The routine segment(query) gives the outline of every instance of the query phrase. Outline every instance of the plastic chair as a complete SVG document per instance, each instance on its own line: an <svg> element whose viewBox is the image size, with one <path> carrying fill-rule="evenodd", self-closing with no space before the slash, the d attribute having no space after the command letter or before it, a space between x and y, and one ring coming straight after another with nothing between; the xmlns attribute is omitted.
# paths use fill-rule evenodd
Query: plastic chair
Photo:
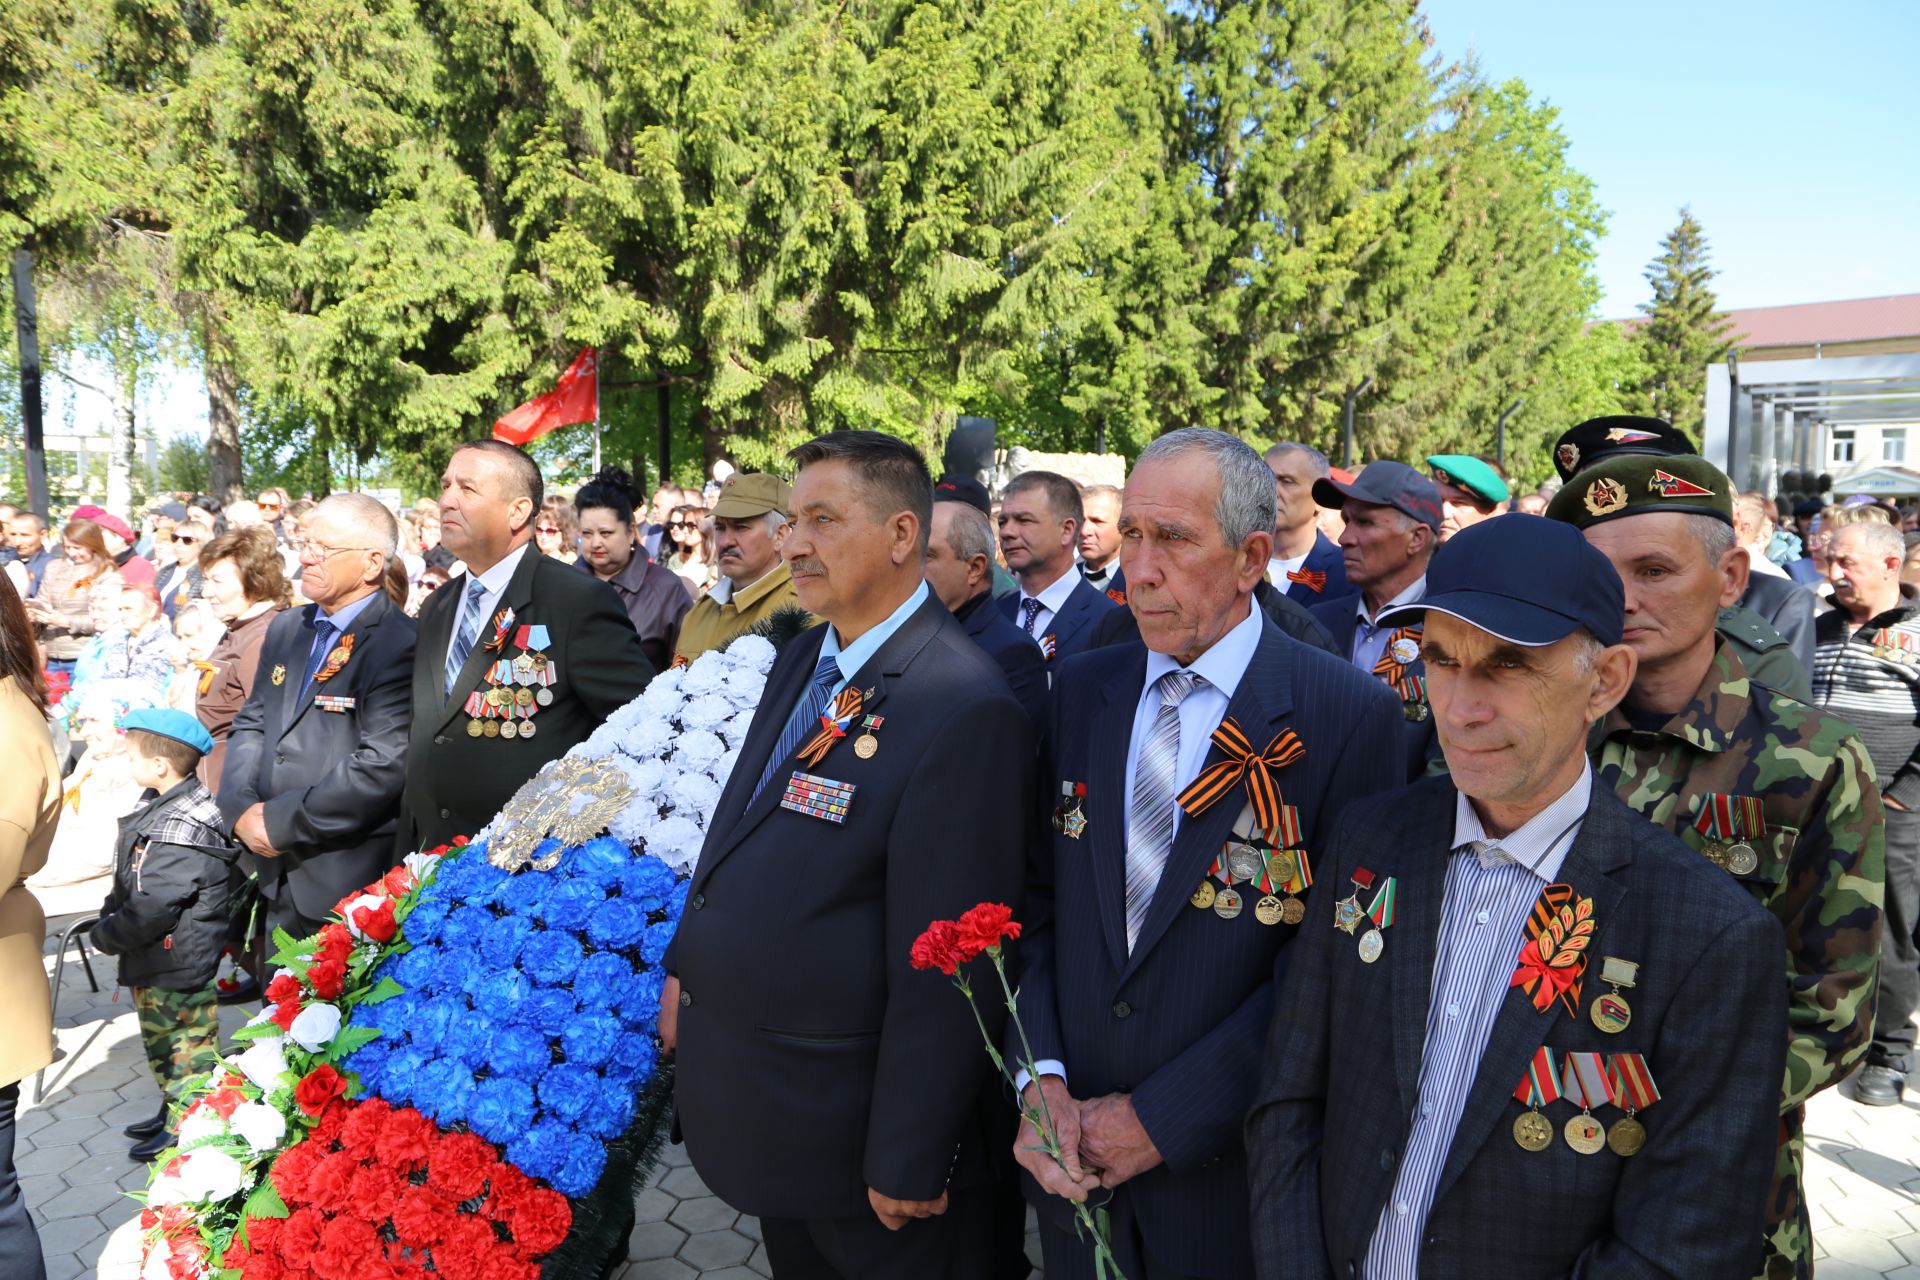
<svg viewBox="0 0 1920 1280"><path fill-rule="evenodd" d="M57 952L51 988L51 1006L57 1015L59 997L63 981L67 953L70 945L75 949L92 990L97 993L100 987L91 965L84 934L99 921L99 915L77 919L63 932ZM37 1104L41 1098L45 1067L35 1074L32 1101Z"/></svg>

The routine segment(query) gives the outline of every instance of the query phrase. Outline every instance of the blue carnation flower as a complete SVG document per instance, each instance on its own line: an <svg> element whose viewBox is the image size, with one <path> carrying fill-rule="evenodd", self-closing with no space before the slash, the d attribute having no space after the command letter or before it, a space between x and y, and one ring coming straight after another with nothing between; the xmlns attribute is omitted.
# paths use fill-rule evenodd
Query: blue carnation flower
<svg viewBox="0 0 1920 1280"><path fill-rule="evenodd" d="M573 992L564 987L544 987L535 989L521 1006L519 1017L523 1024L546 1038L558 1036L572 1021L581 1005Z"/></svg>
<svg viewBox="0 0 1920 1280"><path fill-rule="evenodd" d="M552 930L571 931L584 927L591 914L605 899L604 892L591 883L579 880L569 880L551 889L538 909L539 918Z"/></svg>
<svg viewBox="0 0 1920 1280"><path fill-rule="evenodd" d="M471 1013L449 1025L439 1049L440 1056L460 1063L469 1069L490 1065L497 1025L485 1013Z"/></svg>
<svg viewBox="0 0 1920 1280"><path fill-rule="evenodd" d="M570 857L568 870L573 878L587 880L599 885L611 887L619 882L624 871L633 859L629 847L622 841L609 837L598 837L577 848Z"/></svg>
<svg viewBox="0 0 1920 1280"><path fill-rule="evenodd" d="M597 1067L604 1063L615 1047L621 1035L620 1025L615 1018L599 1014L587 1014L577 1018L565 1028L561 1036L561 1045L568 1062L587 1067Z"/></svg>
<svg viewBox="0 0 1920 1280"><path fill-rule="evenodd" d="M658 1061L657 1045L652 1035L630 1035L622 1041L616 1052L609 1057L604 1069L607 1081L630 1089L651 1078L655 1071Z"/></svg>
<svg viewBox="0 0 1920 1280"><path fill-rule="evenodd" d="M484 975L473 992L474 1007L494 1022L508 1022L518 1019L520 1007L535 988L525 975L513 967Z"/></svg>
<svg viewBox="0 0 1920 1280"><path fill-rule="evenodd" d="M428 894L462 898L491 887L504 877L505 873L494 867L486 860L484 844L470 845L463 853L443 861L427 891Z"/></svg>
<svg viewBox="0 0 1920 1280"><path fill-rule="evenodd" d="M690 891L691 881L690 877L679 880L672 892L669 899L669 915L676 920L683 914Z"/></svg>
<svg viewBox="0 0 1920 1280"><path fill-rule="evenodd" d="M522 967L535 981L551 985L568 983L584 958L584 949L574 937L553 929L529 937L522 949Z"/></svg>
<svg viewBox="0 0 1920 1280"><path fill-rule="evenodd" d="M380 1080L375 1091L382 1097L395 1102L410 1102L414 1097L420 1073L427 1063L427 1057L415 1048L395 1043L381 1071Z"/></svg>
<svg viewBox="0 0 1920 1280"><path fill-rule="evenodd" d="M417 946L434 943L441 937L445 922L450 910L450 904L444 900L428 900L423 896L407 916L401 927L405 940Z"/></svg>
<svg viewBox="0 0 1920 1280"><path fill-rule="evenodd" d="M469 949L449 946L443 946L430 952L433 962L430 980L422 986L423 993L434 994L464 992L475 974L483 974L489 971L480 957Z"/></svg>
<svg viewBox="0 0 1920 1280"><path fill-rule="evenodd" d="M613 1007L633 981L633 968L623 956L612 952L600 951L586 958L574 976L570 988L583 1007L591 1009L607 1009Z"/></svg>
<svg viewBox="0 0 1920 1280"><path fill-rule="evenodd" d="M527 1026L508 1026L495 1028L487 1063L494 1074L529 1079L535 1078L548 1067L551 1057L547 1038Z"/></svg>
<svg viewBox="0 0 1920 1280"><path fill-rule="evenodd" d="M631 899L613 898L605 901L591 914L586 929L587 936L597 947L625 950L636 946L645 934L647 927L647 913Z"/></svg>
<svg viewBox="0 0 1920 1280"><path fill-rule="evenodd" d="M549 1179L562 1193L577 1198L590 1192L599 1180L606 1164L607 1150L604 1143L582 1134L574 1134L566 1145L563 1163Z"/></svg>
<svg viewBox="0 0 1920 1280"><path fill-rule="evenodd" d="M567 1163L569 1156L568 1148L576 1137L564 1125L550 1121L541 1121L525 1128L520 1135L508 1144L507 1155L509 1161L531 1176L555 1182L555 1176ZM562 1187L563 1194L576 1195L580 1193Z"/></svg>
<svg viewBox="0 0 1920 1280"><path fill-rule="evenodd" d="M622 895L633 900L648 912L661 910L666 904L675 886L675 875L666 865L655 856L641 856L630 860L622 873L621 888Z"/></svg>
<svg viewBox="0 0 1920 1280"><path fill-rule="evenodd" d="M653 924L648 927L640 948L641 958L649 965L657 965L662 961L677 929L677 921L669 920Z"/></svg>
<svg viewBox="0 0 1920 1280"><path fill-rule="evenodd" d="M475 1085L468 1111L468 1122L482 1136L497 1144L508 1144L527 1130L535 1116L535 1092L524 1080L493 1076Z"/></svg>
<svg viewBox="0 0 1920 1280"><path fill-rule="evenodd" d="M600 1077L589 1067L568 1062L551 1066L539 1082L539 1102L544 1116L574 1125L596 1104L600 1090Z"/></svg>
<svg viewBox="0 0 1920 1280"><path fill-rule="evenodd" d="M359 1075L363 1092L378 1092L381 1077L391 1055L394 1037L390 1034L384 1034L349 1054L343 1063L346 1067Z"/></svg>
<svg viewBox="0 0 1920 1280"><path fill-rule="evenodd" d="M494 919L493 915L483 907L468 904L461 906L450 912L442 928L441 945L448 948L483 948L487 931Z"/></svg>
<svg viewBox="0 0 1920 1280"><path fill-rule="evenodd" d="M458 1018L463 1018L466 1013L465 1005L452 996L412 1002L411 1008L396 1012L405 1016L395 1018L406 1030L413 1046L428 1057L432 1057L439 1051L450 1026Z"/></svg>
<svg viewBox="0 0 1920 1280"><path fill-rule="evenodd" d="M406 992L417 992L429 979L435 964L435 952L425 948L415 948L392 960L383 963L376 971L376 983L381 976L391 976Z"/></svg>
<svg viewBox="0 0 1920 1280"><path fill-rule="evenodd" d="M427 1063L420 1073L413 1092L417 1109L442 1125L449 1125L465 1119L475 1086L471 1067L450 1059L442 1058Z"/></svg>
<svg viewBox="0 0 1920 1280"><path fill-rule="evenodd" d="M608 1081L602 1083L596 1103L582 1118L579 1125L580 1132L594 1138L606 1140L618 1137L631 1124L635 1111L636 1099L630 1090Z"/></svg>
<svg viewBox="0 0 1920 1280"><path fill-rule="evenodd" d="M511 969L516 963L522 944L533 931L533 921L525 915L516 913L493 918L485 927L480 948L497 967Z"/></svg>

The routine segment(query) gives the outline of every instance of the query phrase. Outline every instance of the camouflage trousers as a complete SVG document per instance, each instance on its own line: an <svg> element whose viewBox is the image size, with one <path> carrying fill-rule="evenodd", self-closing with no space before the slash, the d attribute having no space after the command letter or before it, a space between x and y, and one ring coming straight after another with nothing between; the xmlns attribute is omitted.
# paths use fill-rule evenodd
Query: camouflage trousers
<svg viewBox="0 0 1920 1280"><path fill-rule="evenodd" d="M133 999L143 1045L153 1074L169 1104L178 1103L185 1081L215 1069L219 1028L216 987L211 983L195 991L177 992L139 986L133 987Z"/></svg>
<svg viewBox="0 0 1920 1280"><path fill-rule="evenodd" d="M1757 1280L1811 1280L1813 1267L1811 1227L1803 1194L1802 1171L1804 1156L1804 1106L1781 1117L1780 1136L1773 1179L1768 1194L1764 1261Z"/></svg>

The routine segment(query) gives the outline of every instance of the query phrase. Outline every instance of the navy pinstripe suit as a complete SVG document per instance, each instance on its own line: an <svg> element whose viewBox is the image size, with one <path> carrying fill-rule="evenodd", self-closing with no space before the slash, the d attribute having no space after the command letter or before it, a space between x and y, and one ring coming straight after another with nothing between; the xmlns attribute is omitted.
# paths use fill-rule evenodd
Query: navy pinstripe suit
<svg viewBox="0 0 1920 1280"><path fill-rule="evenodd" d="M1772 1171L1787 1014L1777 975L1783 939L1778 924L1724 874L1599 786L1557 878L1594 902L1595 931L1577 1019L1558 1002L1541 1012L1518 987L1506 992L1438 1180L1419 1260L1421 1280L1522 1280L1573 1275L1608 1280L1745 1280L1760 1268L1763 1203ZM1334 833L1301 934L1292 976L1275 1011L1257 1103L1247 1121L1257 1275L1269 1280L1359 1276L1410 1134L1418 1088L1456 799L1451 780L1436 777L1347 813ZM1575 1109L1564 1100L1546 1108L1556 1136L1545 1152L1519 1148L1510 1127L1523 1108L1512 1094L1542 1044L1560 1051L1645 1054L1662 1098L1641 1116L1648 1138L1639 1155L1577 1154L1559 1136ZM1398 879L1397 914L1379 964L1362 963L1353 937L1334 929L1331 912L1356 865ZM1627 1030L1605 1034L1589 1019L1607 954L1639 963ZM1610 1126L1622 1113L1606 1106L1595 1115Z"/></svg>
<svg viewBox="0 0 1920 1280"><path fill-rule="evenodd" d="M1126 761L1148 653L1139 643L1090 651L1057 667L1050 735L1052 766L1043 773L1040 791L1058 798L1061 782L1085 782L1087 829L1080 839L1044 832L1029 902L1020 1010L1038 1058L1064 1062L1070 1091L1079 1099L1126 1091L1165 1163L1122 1185L1115 1194L1116 1217L1126 1214L1153 1255L1194 1276L1243 1278L1251 1271L1241 1122L1257 1081L1261 1048L1277 985L1285 981L1293 926L1263 926L1248 909L1231 921L1187 901L1243 815L1243 794L1229 795L1196 819L1183 816L1162 878L1131 955L1125 943ZM1265 621L1257 649L1227 709L1259 748L1286 727L1306 746L1306 756L1277 774L1284 802L1298 807L1306 846L1316 858L1333 816L1349 801L1395 782L1400 706L1383 684L1333 657L1291 640ZM1027 1181L1027 1192L1049 1222L1071 1231L1066 1203ZM1206 762L1224 758L1214 746Z"/></svg>

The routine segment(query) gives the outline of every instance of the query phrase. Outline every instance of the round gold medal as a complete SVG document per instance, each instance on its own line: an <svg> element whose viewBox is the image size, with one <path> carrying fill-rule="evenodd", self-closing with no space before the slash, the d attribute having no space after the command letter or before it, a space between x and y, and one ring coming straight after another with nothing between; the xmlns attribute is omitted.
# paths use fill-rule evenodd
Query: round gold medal
<svg viewBox="0 0 1920 1280"><path fill-rule="evenodd" d="M857 757L861 759L871 759L876 755L878 748L877 737L869 732L861 735L854 743L854 750Z"/></svg>
<svg viewBox="0 0 1920 1280"><path fill-rule="evenodd" d="M1749 843L1741 842L1727 847L1725 864L1728 871L1737 876L1745 876L1751 874L1758 869L1759 861L1757 853Z"/></svg>
<svg viewBox="0 0 1920 1280"><path fill-rule="evenodd" d="M1626 1000L1616 993L1609 993L1598 996L1590 1008L1590 1019L1601 1032L1616 1034L1626 1029L1631 1020L1631 1010Z"/></svg>
<svg viewBox="0 0 1920 1280"><path fill-rule="evenodd" d="M1717 840L1704 840L1701 846L1701 852L1712 864L1723 869L1727 867L1728 848L1725 844Z"/></svg>
<svg viewBox="0 0 1920 1280"><path fill-rule="evenodd" d="M1289 925L1298 925L1303 921L1305 914L1304 903L1297 897L1290 896L1281 903L1282 923Z"/></svg>
<svg viewBox="0 0 1920 1280"><path fill-rule="evenodd" d="M1383 955L1384 941L1381 932L1377 929L1370 929L1361 937L1358 948L1360 958L1364 963L1373 964Z"/></svg>
<svg viewBox="0 0 1920 1280"><path fill-rule="evenodd" d="M515 705L522 707L530 707L534 705L534 698L532 690L524 687L514 691L513 698Z"/></svg>
<svg viewBox="0 0 1920 1280"><path fill-rule="evenodd" d="M1206 909L1213 906L1217 895L1213 882L1209 880L1203 880L1190 897L1190 902L1195 908Z"/></svg>
<svg viewBox="0 0 1920 1280"><path fill-rule="evenodd" d="M482 722L478 719L469 719L467 726L467 732L470 737L478 738L484 735L484 727Z"/></svg>
<svg viewBox="0 0 1920 1280"><path fill-rule="evenodd" d="M508 739L516 739L519 735L519 724L515 721L510 719L503 722L500 727L500 737Z"/></svg>
<svg viewBox="0 0 1920 1280"><path fill-rule="evenodd" d="M1519 1146L1530 1152L1544 1151L1551 1145L1553 1133L1552 1123L1538 1110L1527 1110L1517 1117L1513 1125L1513 1136Z"/></svg>
<svg viewBox="0 0 1920 1280"><path fill-rule="evenodd" d="M1586 1111L1569 1119L1564 1128L1564 1134L1568 1145L1576 1152L1585 1155L1597 1154L1606 1144L1606 1128Z"/></svg>
<svg viewBox="0 0 1920 1280"><path fill-rule="evenodd" d="M1608 1134L1607 1145L1616 1154L1623 1157L1629 1157L1639 1152L1645 1146L1646 1134L1644 1128L1631 1114L1615 1122Z"/></svg>
<svg viewBox="0 0 1920 1280"><path fill-rule="evenodd" d="M1280 923L1284 915L1284 907L1281 899L1274 895L1268 893L1257 900L1254 910L1256 918L1262 925L1271 926Z"/></svg>
<svg viewBox="0 0 1920 1280"><path fill-rule="evenodd" d="M488 738L497 738L501 732L499 722L492 720L488 720L484 722L483 731Z"/></svg>
<svg viewBox="0 0 1920 1280"><path fill-rule="evenodd" d="M1242 911L1242 898L1238 891L1227 887L1218 893L1213 904L1214 912L1226 920L1236 918Z"/></svg>
<svg viewBox="0 0 1920 1280"><path fill-rule="evenodd" d="M1295 853L1290 850L1276 850L1267 858L1267 869L1269 877L1276 883L1283 884L1295 880L1298 867Z"/></svg>

